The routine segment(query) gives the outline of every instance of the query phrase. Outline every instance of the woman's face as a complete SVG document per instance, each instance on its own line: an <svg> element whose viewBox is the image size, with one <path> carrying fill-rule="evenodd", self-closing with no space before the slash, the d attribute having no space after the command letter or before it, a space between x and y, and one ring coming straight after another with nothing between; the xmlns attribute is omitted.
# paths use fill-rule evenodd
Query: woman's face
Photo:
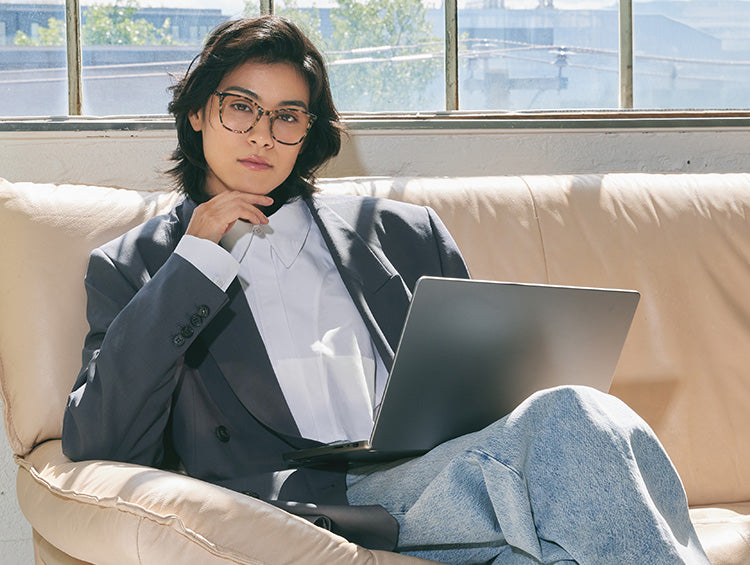
<svg viewBox="0 0 750 565"><path fill-rule="evenodd" d="M285 145L275 140L271 134L270 116L263 116L247 133L239 134L225 128L220 121L220 96L212 95L203 109L189 115L193 130L202 133L204 155L208 166L205 190L211 197L228 190L257 194L266 194L281 184L290 175L303 144ZM216 91L236 94L253 101L265 110L290 109L309 110L309 89L305 80L294 67L286 63L263 63L250 61L239 66L224 76ZM227 95L223 104L228 104L233 98ZM244 111L250 107L235 105ZM229 112L225 109L225 124Z"/></svg>

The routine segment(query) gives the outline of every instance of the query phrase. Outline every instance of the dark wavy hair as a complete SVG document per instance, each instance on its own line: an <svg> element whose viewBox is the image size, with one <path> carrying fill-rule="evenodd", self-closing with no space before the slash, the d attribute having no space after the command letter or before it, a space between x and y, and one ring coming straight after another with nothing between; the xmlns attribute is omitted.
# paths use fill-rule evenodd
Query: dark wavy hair
<svg viewBox="0 0 750 565"><path fill-rule="evenodd" d="M172 87L173 98L168 107L176 122L178 145L171 158L175 165L169 171L179 189L196 202L204 202L210 198L205 189L207 166L203 150L202 135L191 127L189 114L203 109L225 75L248 61L267 63L286 63L295 67L308 83L310 94L310 112L318 116L304 142L291 174L271 195L278 206L296 196L309 196L314 190L312 183L315 172L340 151L342 126L332 98L328 77L323 58L309 39L288 19L276 16L262 16L258 18L229 20L216 28L209 36L201 53L194 59L184 77Z"/></svg>

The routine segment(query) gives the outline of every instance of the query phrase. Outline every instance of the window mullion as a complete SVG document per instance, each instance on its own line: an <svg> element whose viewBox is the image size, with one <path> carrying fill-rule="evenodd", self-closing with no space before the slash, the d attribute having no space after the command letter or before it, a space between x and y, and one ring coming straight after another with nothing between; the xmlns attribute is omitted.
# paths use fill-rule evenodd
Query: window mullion
<svg viewBox="0 0 750 565"><path fill-rule="evenodd" d="M633 98L633 15L632 0L619 0L619 106L623 109L632 109L634 101Z"/></svg>
<svg viewBox="0 0 750 565"><path fill-rule="evenodd" d="M78 116L82 114L82 58L80 4L80 0L66 0L66 44L67 66L68 100L68 114L72 116Z"/></svg>
<svg viewBox="0 0 750 565"><path fill-rule="evenodd" d="M459 110L458 67L458 23L457 0L445 0L444 5L445 15L445 67L446 111Z"/></svg>

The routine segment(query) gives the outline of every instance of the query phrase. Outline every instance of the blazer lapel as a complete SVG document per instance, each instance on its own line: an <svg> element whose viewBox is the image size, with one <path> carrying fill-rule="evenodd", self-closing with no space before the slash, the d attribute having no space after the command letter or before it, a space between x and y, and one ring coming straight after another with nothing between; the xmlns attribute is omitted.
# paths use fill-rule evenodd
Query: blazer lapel
<svg viewBox="0 0 750 565"><path fill-rule="evenodd" d="M299 438L300 434L294 419L282 393L261 336L238 279L235 278L227 290L229 301L216 315L201 333L199 338L207 348L234 393L250 413L268 427L290 438ZM189 222L195 204L188 200L179 217L183 232Z"/></svg>
<svg viewBox="0 0 750 565"><path fill-rule="evenodd" d="M401 278L382 253L378 253L377 248L369 246L348 222L318 198L309 198L307 203L329 249L345 284L370 333L386 367L390 369L405 317L411 298L411 293Z"/></svg>
<svg viewBox="0 0 750 565"><path fill-rule="evenodd" d="M287 436L300 436L299 431L279 385L265 347L255 321L239 282L236 278L227 290L230 301L217 315L201 334L201 338L237 397L249 412L267 426L276 431Z"/></svg>

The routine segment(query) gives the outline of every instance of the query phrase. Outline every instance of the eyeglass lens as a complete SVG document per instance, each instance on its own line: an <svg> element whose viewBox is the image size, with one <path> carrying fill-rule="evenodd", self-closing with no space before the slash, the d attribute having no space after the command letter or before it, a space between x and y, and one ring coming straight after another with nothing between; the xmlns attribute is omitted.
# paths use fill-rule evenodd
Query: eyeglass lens
<svg viewBox="0 0 750 565"><path fill-rule="evenodd" d="M225 95L221 107L221 118L224 125L235 132L242 133L249 131L259 120L260 107L250 99L243 97L229 94ZM308 131L310 118L305 112L293 108L273 110L270 115L271 121L271 133L278 142L289 144L295 144L302 140Z"/></svg>

